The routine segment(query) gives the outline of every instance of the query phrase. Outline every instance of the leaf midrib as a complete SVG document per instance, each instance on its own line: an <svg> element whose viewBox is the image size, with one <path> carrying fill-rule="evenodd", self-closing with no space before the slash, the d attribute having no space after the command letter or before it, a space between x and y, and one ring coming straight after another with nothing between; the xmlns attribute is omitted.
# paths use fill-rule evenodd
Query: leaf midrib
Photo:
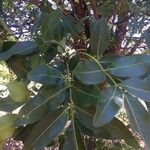
<svg viewBox="0 0 150 150"><path fill-rule="evenodd" d="M138 121L136 119L136 115L134 114L134 110L133 110L131 105L130 104L129 100L126 94L124 94L126 98L126 100L129 106L133 116L134 120L136 124L135 124L142 137L144 138L143 133L142 133L140 128L138 124Z"/></svg>
<svg viewBox="0 0 150 150"><path fill-rule="evenodd" d="M123 66L117 67L112 68L104 69L104 71L113 71L114 70L121 69L134 66L137 65L147 63L145 62L141 62L133 64ZM86 73L90 74L88 73L93 73L104 72L100 69L96 69L98 70L90 71L74 71L74 73L86 74Z"/></svg>
<svg viewBox="0 0 150 150"><path fill-rule="evenodd" d="M125 85L121 84L121 86L131 89L135 89L134 90L146 93L149 93L150 95L150 90L144 90L137 88Z"/></svg>
<svg viewBox="0 0 150 150"><path fill-rule="evenodd" d="M110 97L110 100L108 100L104 108L101 113L100 115L99 118L101 118L107 108L107 106L109 105L110 102L113 100L114 95L116 94L116 86L111 97ZM100 121L99 122L100 122ZM100 124L101 124L101 123Z"/></svg>
<svg viewBox="0 0 150 150"><path fill-rule="evenodd" d="M26 116L30 114L35 110L42 106L43 104L51 99L63 91L69 87L69 86L66 87L60 90L53 95L49 97L39 105L33 109L31 110L33 111L28 112L26 115Z"/></svg>
<svg viewBox="0 0 150 150"><path fill-rule="evenodd" d="M29 147L31 148L40 138L53 124L60 118L64 115L63 114L67 111L67 107L66 109L63 110L65 111L61 111L63 112L59 115L58 116L55 120L53 120L51 124L44 130L45 131L41 133L43 134L39 134L41 135L37 138L36 139Z"/></svg>
<svg viewBox="0 0 150 150"><path fill-rule="evenodd" d="M95 98L101 98L98 96L96 96L92 94L88 93L84 91L79 88L77 88L77 87L72 85L73 88L82 93Z"/></svg>

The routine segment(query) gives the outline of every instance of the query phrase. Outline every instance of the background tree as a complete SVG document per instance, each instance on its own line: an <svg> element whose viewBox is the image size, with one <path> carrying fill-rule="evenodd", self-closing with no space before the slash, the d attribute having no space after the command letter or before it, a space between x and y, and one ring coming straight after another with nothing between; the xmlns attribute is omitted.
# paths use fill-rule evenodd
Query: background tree
<svg viewBox="0 0 150 150"><path fill-rule="evenodd" d="M0 101L0 110L5 111L7 115L0 117L0 127L6 127L5 131L1 130L0 140L2 144L6 138L12 137L24 141L24 150L39 150L48 145L58 145L59 149L89 150L100 149L137 149L141 148L134 134L139 133L145 143L145 148L150 150L150 118L149 114L150 84L149 77L150 69L150 56L142 53L149 50L150 44L149 40L150 16L150 2L143 0L91 0L87 1L83 0L59 0L55 1L49 0L38 1L32 0L23 1L17 0L12 1L4 0L0 4L1 18L0 22L1 28L1 47L0 60L4 61L13 74L13 80L7 84L9 92L9 96ZM116 116L122 107L125 108L129 121L126 125ZM17 115L12 111L21 107ZM112 143L108 144L109 139Z"/></svg>

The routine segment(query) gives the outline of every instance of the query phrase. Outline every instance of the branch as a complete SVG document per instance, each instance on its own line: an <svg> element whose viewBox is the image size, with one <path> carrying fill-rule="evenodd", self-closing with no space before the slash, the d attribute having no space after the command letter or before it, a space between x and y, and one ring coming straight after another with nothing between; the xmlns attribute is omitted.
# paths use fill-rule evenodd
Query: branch
<svg viewBox="0 0 150 150"><path fill-rule="evenodd" d="M136 42L131 50L128 55L130 55L134 54L134 53L140 45L143 39L141 36L140 39L136 41Z"/></svg>
<svg viewBox="0 0 150 150"><path fill-rule="evenodd" d="M134 16L134 13L130 14L130 15L125 17L121 20L120 20L115 23L114 24L114 25L118 25L123 23L127 21L132 17Z"/></svg>
<svg viewBox="0 0 150 150"><path fill-rule="evenodd" d="M92 0L90 1L92 10L93 10L94 16L96 19L99 19L101 15L100 14L97 8L97 4L96 0Z"/></svg>

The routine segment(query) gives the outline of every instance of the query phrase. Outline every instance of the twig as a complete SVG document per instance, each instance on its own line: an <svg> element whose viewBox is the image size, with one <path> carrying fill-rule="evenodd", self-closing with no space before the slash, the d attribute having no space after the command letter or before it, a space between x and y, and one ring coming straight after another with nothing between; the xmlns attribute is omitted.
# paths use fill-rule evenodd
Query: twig
<svg viewBox="0 0 150 150"><path fill-rule="evenodd" d="M134 53L140 45L143 39L143 37L140 37L140 39L136 41L136 42L131 50L128 55L130 55L134 54Z"/></svg>
<svg viewBox="0 0 150 150"><path fill-rule="evenodd" d="M94 16L97 20L98 18L99 20L100 14L97 8L97 4L96 0L92 0L90 1L92 10L93 10Z"/></svg>
<svg viewBox="0 0 150 150"><path fill-rule="evenodd" d="M130 15L125 17L121 20L120 20L113 24L116 25L121 24L127 21L132 17L134 16L134 13L130 14Z"/></svg>

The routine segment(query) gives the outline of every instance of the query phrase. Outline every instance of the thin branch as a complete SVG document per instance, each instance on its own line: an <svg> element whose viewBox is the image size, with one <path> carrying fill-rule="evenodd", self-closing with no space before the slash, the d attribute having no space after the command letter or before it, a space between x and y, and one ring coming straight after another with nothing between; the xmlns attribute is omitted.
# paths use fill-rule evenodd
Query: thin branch
<svg viewBox="0 0 150 150"><path fill-rule="evenodd" d="M134 54L134 53L141 44L142 40L143 42L143 37L140 38L140 39L136 41L136 42L131 50L128 55L130 55Z"/></svg>
<svg viewBox="0 0 150 150"><path fill-rule="evenodd" d="M121 20L120 20L113 24L116 25L121 24L127 21L132 17L134 16L134 13L130 14L130 15L125 17Z"/></svg>
<svg viewBox="0 0 150 150"><path fill-rule="evenodd" d="M94 15L95 18L98 19L100 18L100 14L97 7L97 3L96 0L91 0L90 3L91 3L91 7L93 11Z"/></svg>

